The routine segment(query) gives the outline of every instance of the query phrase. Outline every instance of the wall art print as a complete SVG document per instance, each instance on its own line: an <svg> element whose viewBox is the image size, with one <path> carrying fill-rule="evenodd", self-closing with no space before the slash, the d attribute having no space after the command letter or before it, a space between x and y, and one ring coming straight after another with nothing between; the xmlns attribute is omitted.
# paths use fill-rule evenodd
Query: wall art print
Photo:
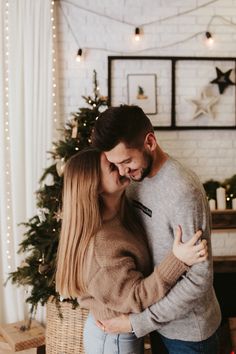
<svg viewBox="0 0 236 354"><path fill-rule="evenodd" d="M236 58L216 57L181 57L127 56L110 56L108 59L108 96L110 105L115 106L122 104L132 104L139 105L149 117L155 129L159 130L184 129L236 129Z"/></svg>
<svg viewBox="0 0 236 354"><path fill-rule="evenodd" d="M157 77L156 79L156 74L128 74L127 79L127 83L128 105L136 105L140 106L147 115L153 115L157 113L157 102L156 83Z"/></svg>

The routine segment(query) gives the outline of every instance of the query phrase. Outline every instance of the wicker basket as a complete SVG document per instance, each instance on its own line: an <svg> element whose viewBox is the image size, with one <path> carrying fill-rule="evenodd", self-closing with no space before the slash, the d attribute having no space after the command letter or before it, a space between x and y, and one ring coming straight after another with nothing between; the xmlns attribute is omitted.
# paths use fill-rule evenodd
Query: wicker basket
<svg viewBox="0 0 236 354"><path fill-rule="evenodd" d="M48 301L47 306L46 345L46 354L84 354L83 343L83 332L84 324L88 315L88 310L79 308L73 310L71 304L66 302L60 302L61 312L63 317L62 320L59 316L58 309L53 301Z"/></svg>

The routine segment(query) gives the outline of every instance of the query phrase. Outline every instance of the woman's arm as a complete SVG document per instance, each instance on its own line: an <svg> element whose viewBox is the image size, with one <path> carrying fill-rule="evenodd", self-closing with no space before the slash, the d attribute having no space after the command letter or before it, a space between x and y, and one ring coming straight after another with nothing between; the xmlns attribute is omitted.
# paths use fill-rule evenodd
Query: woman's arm
<svg viewBox="0 0 236 354"><path fill-rule="evenodd" d="M88 287L88 293L111 309L123 313L137 313L160 300L175 283L178 279L188 268L185 264L181 261L171 252L161 263L159 266L155 267L150 276L144 278L142 273L137 270L135 260L130 256L124 256L110 264L105 266L100 266L100 268L89 282ZM174 246L176 254L181 253L182 259L186 258L191 259L191 264L199 260L196 248L199 248L199 245L186 245L181 243L181 231L177 231L177 239ZM195 242L200 236L195 234L194 237Z"/></svg>

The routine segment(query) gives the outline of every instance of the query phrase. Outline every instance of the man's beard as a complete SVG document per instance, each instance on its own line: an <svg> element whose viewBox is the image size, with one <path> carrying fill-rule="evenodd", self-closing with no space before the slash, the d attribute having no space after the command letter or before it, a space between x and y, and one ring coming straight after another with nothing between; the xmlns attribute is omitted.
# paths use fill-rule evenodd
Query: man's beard
<svg viewBox="0 0 236 354"><path fill-rule="evenodd" d="M131 180L135 182L139 182L143 181L144 178L148 176L151 171L153 162L153 158L150 154L145 151L143 153L144 161L145 161L147 166L146 167L141 169L141 175L139 179L132 178L131 174L130 176Z"/></svg>

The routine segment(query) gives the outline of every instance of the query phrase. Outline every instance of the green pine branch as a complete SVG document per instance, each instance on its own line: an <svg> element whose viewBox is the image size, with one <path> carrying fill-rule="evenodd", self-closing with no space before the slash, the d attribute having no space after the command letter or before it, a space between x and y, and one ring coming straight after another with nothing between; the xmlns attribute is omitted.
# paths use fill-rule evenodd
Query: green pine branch
<svg viewBox="0 0 236 354"><path fill-rule="evenodd" d="M44 305L52 295L58 305L60 295L55 292L55 279L56 259L61 223L63 173L59 173L65 162L74 154L90 145L91 141L91 135L94 124L102 106L107 106L107 98L100 96L98 86L96 70L94 71L93 82L93 96L83 96L87 106L78 109L78 111L72 113L72 120L68 121L62 133L63 137L58 141L53 143L53 150L49 152L53 161L52 165L46 168L40 179L40 188L36 193L38 213L27 221L23 223L25 230L22 241L19 246L18 252L25 255L24 262L18 266L17 270L9 274L8 280L19 286L24 286L28 293L25 301L31 305L30 313L34 313L38 304ZM76 299L68 299L74 307L78 305ZM47 177L49 177L53 183L47 184Z"/></svg>

